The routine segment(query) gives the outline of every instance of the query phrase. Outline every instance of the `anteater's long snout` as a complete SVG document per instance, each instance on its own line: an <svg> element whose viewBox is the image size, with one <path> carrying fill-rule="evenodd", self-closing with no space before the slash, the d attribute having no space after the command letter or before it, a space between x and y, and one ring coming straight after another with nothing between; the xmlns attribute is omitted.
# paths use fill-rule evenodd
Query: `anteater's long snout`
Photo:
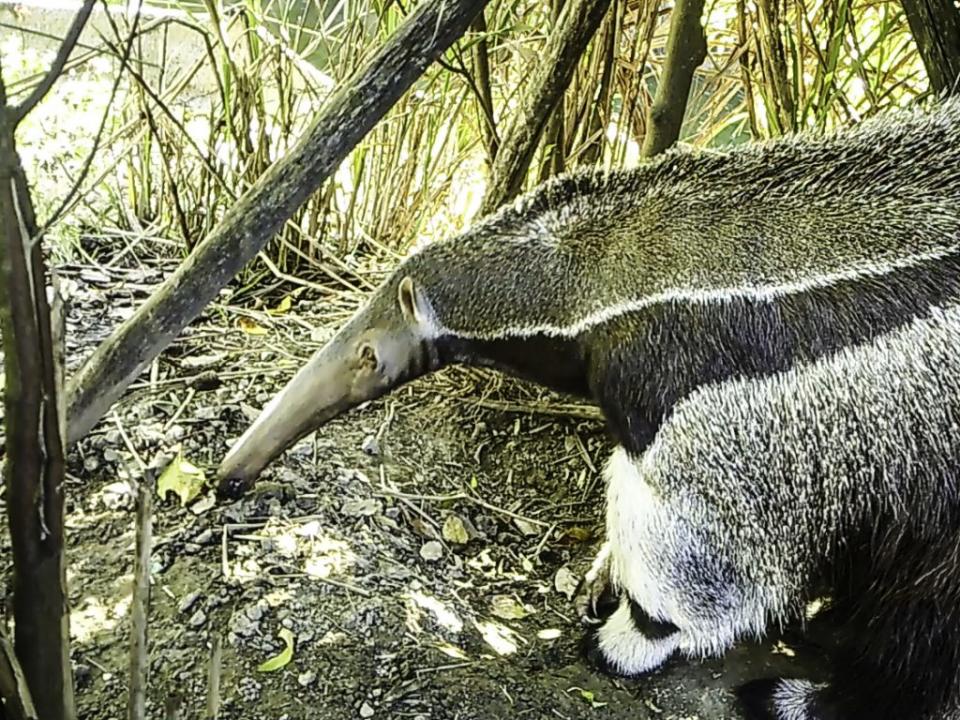
<svg viewBox="0 0 960 720"><path fill-rule="evenodd" d="M356 397L356 367L346 347L340 344L330 344L315 354L304 367L300 369L283 390L266 405L260 415L231 448L221 463L217 475L221 494L235 497L251 487L259 475L270 462L307 434L366 399Z"/></svg>
<svg viewBox="0 0 960 720"><path fill-rule="evenodd" d="M432 310L425 297L408 276L392 284L386 283L368 304L357 313L326 346L316 353L279 394L270 401L257 419L232 447L218 468L218 488L221 495L236 497L251 487L266 466L299 439L357 405L380 396L403 383L438 368L439 362L430 335Z"/></svg>

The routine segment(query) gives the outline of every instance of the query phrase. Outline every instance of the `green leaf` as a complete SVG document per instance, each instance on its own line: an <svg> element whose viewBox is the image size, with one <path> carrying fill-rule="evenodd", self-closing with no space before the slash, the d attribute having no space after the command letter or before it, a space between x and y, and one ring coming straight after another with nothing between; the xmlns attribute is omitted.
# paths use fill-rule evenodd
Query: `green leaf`
<svg viewBox="0 0 960 720"><path fill-rule="evenodd" d="M286 666L292 660L294 648L294 636L291 630L285 628L281 628L278 633L280 638L284 641L285 647L280 653L262 663L258 668L258 672L273 672Z"/></svg>
<svg viewBox="0 0 960 720"><path fill-rule="evenodd" d="M167 467L159 478L157 486L157 492L161 499L165 499L168 493L173 492L179 497L182 507L196 498L200 493L206 481L204 472L185 459L182 455L178 455Z"/></svg>

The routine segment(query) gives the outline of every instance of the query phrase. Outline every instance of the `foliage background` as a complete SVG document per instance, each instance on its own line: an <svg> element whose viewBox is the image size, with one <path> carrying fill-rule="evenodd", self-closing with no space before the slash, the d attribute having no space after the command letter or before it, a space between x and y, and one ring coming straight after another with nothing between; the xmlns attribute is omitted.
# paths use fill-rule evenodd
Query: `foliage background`
<svg viewBox="0 0 960 720"><path fill-rule="evenodd" d="M410 3L376 0L270 0L179 2L142 7L133 0L99 12L58 87L22 127L18 140L34 188L41 222L52 222L50 235L61 258L127 266L186 253L274 159L283 154L336 84L351 74L410 11ZM486 10L486 31L476 27L416 84L240 279L239 293L262 294L299 285L328 296L372 287L380 269L412 246L454 234L466 226L478 211L497 134L513 111L562 8L562 0L493 0ZM709 52L694 81L681 142L713 148L805 129L819 131L856 121L891 106L914 102L926 92L926 76L899 3L886 0L714 0L704 12ZM528 174L528 187L559 172L585 166L626 167L637 164L648 112L662 67L671 3L655 0L614 0L559 109L553 116ZM50 60L55 43L29 6L18 14L3 5L0 41L9 91L14 100L31 87ZM121 62L132 30L129 61Z"/></svg>

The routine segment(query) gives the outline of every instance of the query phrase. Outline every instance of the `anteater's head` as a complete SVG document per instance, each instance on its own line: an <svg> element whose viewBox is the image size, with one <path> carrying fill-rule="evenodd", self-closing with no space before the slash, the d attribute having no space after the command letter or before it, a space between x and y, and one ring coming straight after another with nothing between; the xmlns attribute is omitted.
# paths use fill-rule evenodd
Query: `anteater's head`
<svg viewBox="0 0 960 720"><path fill-rule="evenodd" d="M224 495L237 496L250 487L263 469L275 458L302 437L344 412L364 402L378 397L401 384L438 368L439 360L434 348L435 328L434 313L427 296L411 277L400 272L385 282L343 328L299 370L283 390L269 402L258 418L232 447L218 469L219 491Z"/></svg>
<svg viewBox="0 0 960 720"><path fill-rule="evenodd" d="M580 390L583 368L578 356L557 358L576 349L576 339L542 329L570 325L580 305L596 304L589 274L604 273L604 266L590 253L561 242L562 235L573 236L578 244L596 242L606 230L589 230L586 215L598 205L584 198L581 209L558 212L555 207L567 207L569 196L593 187L588 177L545 184L540 190L493 214L455 238L430 244L408 257L346 325L297 374L236 443L221 464L218 473L221 493L235 496L251 486L261 470L297 440L346 411L448 363L468 363L498 368L561 390ZM573 229L566 228L570 217L578 221Z"/></svg>

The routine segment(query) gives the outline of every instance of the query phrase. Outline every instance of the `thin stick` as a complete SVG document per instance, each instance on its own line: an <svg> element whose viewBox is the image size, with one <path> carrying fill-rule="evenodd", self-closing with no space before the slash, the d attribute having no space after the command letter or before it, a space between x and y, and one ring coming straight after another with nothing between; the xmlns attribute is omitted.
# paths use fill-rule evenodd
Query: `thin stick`
<svg viewBox="0 0 960 720"><path fill-rule="evenodd" d="M0 696L4 700L2 710L9 716L9 720L37 720L38 716L33 705L32 698L23 671L15 654L12 644L4 631L0 628Z"/></svg>
<svg viewBox="0 0 960 720"><path fill-rule="evenodd" d="M25 100L13 109L10 114L13 125L16 126L43 98L50 90L63 71L64 67L78 40L91 14L95 0L84 0L84 4L75 17L65 37L49 70L42 80L31 92Z"/></svg>
<svg viewBox="0 0 960 720"><path fill-rule="evenodd" d="M138 486L136 524L136 552L134 568L134 585L131 609L131 642L128 703L128 720L145 720L146 696L149 668L148 643L148 626L147 622L150 597L150 559L152 548L152 506L156 472L155 468L148 468Z"/></svg>
<svg viewBox="0 0 960 720"><path fill-rule="evenodd" d="M218 633L213 635L210 660L208 670L208 686L206 708L206 715L209 720L215 720L219 717L220 701L220 685L222 670L222 637Z"/></svg>

